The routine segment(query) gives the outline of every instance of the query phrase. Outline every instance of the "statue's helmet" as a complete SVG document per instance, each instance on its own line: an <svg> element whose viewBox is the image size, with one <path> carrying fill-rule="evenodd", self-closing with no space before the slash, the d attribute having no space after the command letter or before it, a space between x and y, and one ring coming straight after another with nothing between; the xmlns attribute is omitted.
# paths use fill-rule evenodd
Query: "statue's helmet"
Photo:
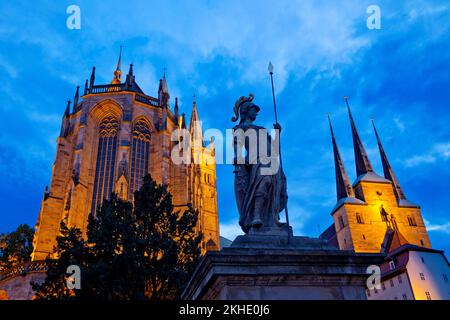
<svg viewBox="0 0 450 320"><path fill-rule="evenodd" d="M260 111L260 107L253 103L254 96L251 92L248 97L242 96L235 102L235 105L233 110L235 115L232 117L232 121L234 122L238 121L239 117L241 118L241 122L245 116L250 108L255 108L258 112Z"/></svg>

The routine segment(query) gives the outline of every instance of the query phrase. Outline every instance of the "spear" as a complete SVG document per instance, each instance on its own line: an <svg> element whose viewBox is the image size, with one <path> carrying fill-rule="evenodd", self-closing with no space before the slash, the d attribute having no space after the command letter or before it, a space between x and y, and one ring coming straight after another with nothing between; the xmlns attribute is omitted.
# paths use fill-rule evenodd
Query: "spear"
<svg viewBox="0 0 450 320"><path fill-rule="evenodd" d="M275 89L274 90L273 72L274 68L271 62L269 62L268 70L270 75L271 81L272 92L274 109L275 121L276 124L279 125L278 121L276 104ZM291 236L290 231L290 227L288 211L287 200L287 183L286 185L286 192L284 192L284 194L285 212L287 228L288 236L288 243L290 242L290 238ZM281 151L281 135L279 131L278 135L279 141L279 151L280 165L280 169L283 170L283 165Z"/></svg>

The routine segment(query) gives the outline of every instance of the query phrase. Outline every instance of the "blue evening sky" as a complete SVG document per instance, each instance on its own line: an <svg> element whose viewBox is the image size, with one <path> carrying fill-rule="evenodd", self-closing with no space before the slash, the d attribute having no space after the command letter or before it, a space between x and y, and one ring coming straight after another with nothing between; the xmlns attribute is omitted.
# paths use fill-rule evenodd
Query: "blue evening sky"
<svg viewBox="0 0 450 320"><path fill-rule="evenodd" d="M450 252L450 221L448 205L450 201L450 5L448 1L417 0L401 1L142 1L50 1L0 1L0 126L0 232L13 230L20 223L35 224L45 186L49 184L61 119L67 100L73 98L76 85L83 86L93 64L97 67L97 83L110 83L117 58L119 45L124 44L123 73L128 72L128 63L134 63L136 80L147 94L155 96L165 66L172 100L178 95L182 111L190 114L193 94L197 95L197 103L204 128L231 129L232 106L239 96L253 92L261 109L257 124L270 127L274 121L267 64L273 61L282 135L283 155L288 184L290 214L295 234L316 236L333 222L330 212L335 203L334 168L331 143L326 114L331 113L338 142L351 180L355 179L351 132L342 96L348 95L359 131L376 171L383 174L370 119L374 118L390 160L409 200L421 205L433 246ZM219 213L222 235L232 239L239 233L233 187L232 166L217 165ZM370 30L366 27L367 7L373 3L381 6L382 30ZM66 27L67 7L75 3L81 7L81 30L70 30Z"/></svg>

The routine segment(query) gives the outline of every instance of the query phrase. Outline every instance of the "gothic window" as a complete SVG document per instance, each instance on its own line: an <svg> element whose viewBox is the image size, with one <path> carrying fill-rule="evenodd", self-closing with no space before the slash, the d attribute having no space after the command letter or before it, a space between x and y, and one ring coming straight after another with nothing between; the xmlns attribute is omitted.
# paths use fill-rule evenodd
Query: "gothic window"
<svg viewBox="0 0 450 320"><path fill-rule="evenodd" d="M99 127L99 135L96 167L94 183L93 199L92 201L91 212L94 213L98 205L105 199L109 199L111 192L113 192L115 165L117 150L117 140L119 128L118 120L112 116L107 116L101 123Z"/></svg>
<svg viewBox="0 0 450 320"><path fill-rule="evenodd" d="M363 224L364 222L361 215L362 214L356 213L356 219L358 224Z"/></svg>
<svg viewBox="0 0 450 320"><path fill-rule="evenodd" d="M414 218L410 216L407 217L409 225L411 226L415 226L417 225Z"/></svg>
<svg viewBox="0 0 450 320"><path fill-rule="evenodd" d="M133 195L136 190L138 190L142 186L142 182L143 178L148 172L149 161L150 145L150 129L147 123L143 120L138 120L135 124L133 129L132 136L132 141L130 171L130 176L129 195L131 199Z"/></svg>
<svg viewBox="0 0 450 320"><path fill-rule="evenodd" d="M339 216L338 219L340 227L340 229L343 229L345 226L343 219L343 217L341 216Z"/></svg>

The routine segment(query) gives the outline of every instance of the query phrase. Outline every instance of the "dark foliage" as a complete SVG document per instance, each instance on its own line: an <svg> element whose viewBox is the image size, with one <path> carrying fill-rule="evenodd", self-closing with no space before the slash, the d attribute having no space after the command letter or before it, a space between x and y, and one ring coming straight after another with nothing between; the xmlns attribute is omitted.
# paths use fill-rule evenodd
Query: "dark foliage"
<svg viewBox="0 0 450 320"><path fill-rule="evenodd" d="M174 210L170 193L162 186L157 184L150 176L145 176L141 190L134 192L134 206L129 202L119 199L113 194L97 211L96 216L90 216L87 233L87 241L83 240L80 230L61 225L61 235L57 240L55 251L56 259L47 259L49 266L46 281L42 284L32 284L40 299L75 299L79 300L96 299L109 300L178 299L199 259L201 236L195 232L198 214L190 205L183 213ZM69 265L78 265L81 270L81 289L69 290L66 284L67 277L66 270Z"/></svg>

